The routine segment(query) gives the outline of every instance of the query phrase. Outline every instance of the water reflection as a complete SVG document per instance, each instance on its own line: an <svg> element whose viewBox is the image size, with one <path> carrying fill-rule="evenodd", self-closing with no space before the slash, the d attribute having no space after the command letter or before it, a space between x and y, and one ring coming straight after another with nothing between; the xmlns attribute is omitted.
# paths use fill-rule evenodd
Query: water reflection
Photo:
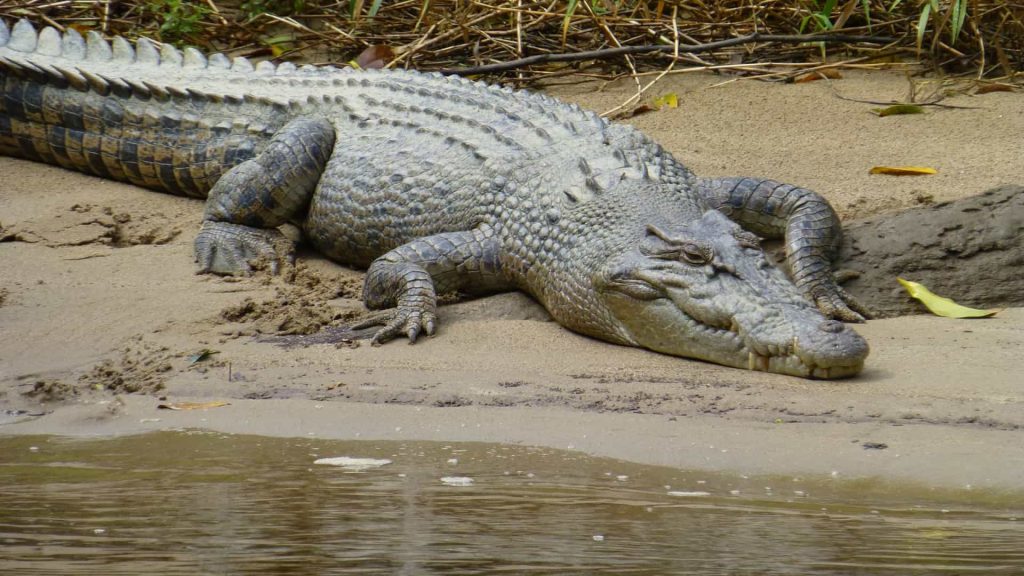
<svg viewBox="0 0 1024 576"><path fill-rule="evenodd" d="M0 572L7 574L241 574L905 574L1024 573L1024 502L1020 495L973 491L937 491L875 482L727 476L638 465L559 451L497 445L337 441L231 436L196 431L99 440L40 437L0 438ZM333 455L385 459L393 463L357 473L312 462ZM448 486L439 480L447 475L473 478L470 486ZM709 496L672 496L705 491Z"/></svg>

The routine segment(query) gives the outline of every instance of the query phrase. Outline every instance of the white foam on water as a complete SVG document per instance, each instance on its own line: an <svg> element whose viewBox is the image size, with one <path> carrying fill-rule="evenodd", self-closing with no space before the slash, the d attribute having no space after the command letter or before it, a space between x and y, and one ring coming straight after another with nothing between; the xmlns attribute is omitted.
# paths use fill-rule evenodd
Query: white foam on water
<svg viewBox="0 0 1024 576"><path fill-rule="evenodd" d="M358 458L343 456L338 457L320 458L314 461L314 464L337 466L342 468L347 471L360 472L384 466L392 463L393 461L386 459Z"/></svg>

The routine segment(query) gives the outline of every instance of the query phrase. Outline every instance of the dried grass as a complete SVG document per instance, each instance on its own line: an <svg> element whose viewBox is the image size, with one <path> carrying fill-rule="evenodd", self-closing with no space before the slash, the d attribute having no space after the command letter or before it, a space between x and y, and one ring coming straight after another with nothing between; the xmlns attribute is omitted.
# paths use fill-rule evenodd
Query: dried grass
<svg viewBox="0 0 1024 576"><path fill-rule="evenodd" d="M149 36L159 40L252 57L284 58L317 63L346 63L371 45L389 45L397 56L388 66L482 74L522 84L553 76L582 72L606 77L696 66L789 78L825 62L867 63L909 60L950 73L989 77L1011 77L1024 67L1024 3L983 0L942 0L926 19L928 27L919 35L918 28L924 6L935 0L908 0L894 4L894 0L744 0L706 1L552 0L537 2L522 0L353 0L342 2L311 0L208 0L197 2L166 0L91 2L76 0L0 0L0 16L9 20L24 17L54 25L99 30L108 35ZM873 38L872 42L834 42L756 41L688 53L686 48L752 34L794 35L821 32ZM954 8L967 6L961 25ZM524 66L514 62L532 57Z"/></svg>

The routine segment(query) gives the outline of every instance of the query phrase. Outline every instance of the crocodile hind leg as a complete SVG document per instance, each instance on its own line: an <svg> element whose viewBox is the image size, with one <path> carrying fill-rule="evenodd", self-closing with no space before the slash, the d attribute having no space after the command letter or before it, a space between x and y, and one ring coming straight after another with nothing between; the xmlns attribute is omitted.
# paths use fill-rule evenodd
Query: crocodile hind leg
<svg viewBox="0 0 1024 576"><path fill-rule="evenodd" d="M277 273L282 262L291 263L295 246L276 228L293 219L306 209L334 146L335 136L334 128L327 120L316 118L299 118L289 122L276 133L261 153L227 171L211 189L205 209L203 226L195 241L195 253L201 272L230 275L249 275L254 266L267 266L272 273Z"/></svg>
<svg viewBox="0 0 1024 576"><path fill-rule="evenodd" d="M838 253L841 237L841 228L838 216L826 200L811 190L773 181L749 178L699 179L698 189L710 207L720 211L745 228L767 238L784 238L787 266L794 284L828 317L849 322L861 322L870 315L867 309L838 285L832 271L832 262Z"/></svg>
<svg viewBox="0 0 1024 576"><path fill-rule="evenodd" d="M495 292L514 288L500 271L500 244L493 230L487 225L470 231L442 233L418 239L387 252L372 263L366 275L363 293L366 306L372 310L384 309L352 327L358 329L381 325L373 337L373 343L378 344L402 335L414 342L419 334L433 335L436 329L436 294L470 289L475 293Z"/></svg>

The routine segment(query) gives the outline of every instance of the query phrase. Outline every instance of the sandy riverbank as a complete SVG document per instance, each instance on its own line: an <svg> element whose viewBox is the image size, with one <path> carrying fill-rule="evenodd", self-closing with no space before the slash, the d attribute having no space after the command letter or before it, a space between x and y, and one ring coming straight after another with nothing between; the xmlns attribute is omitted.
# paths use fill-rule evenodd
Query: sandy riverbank
<svg viewBox="0 0 1024 576"><path fill-rule="evenodd" d="M410 347L399 341L379 348L323 345L287 349L254 339L255 332L301 327L325 314L354 314L361 276L306 252L295 284L259 278L238 281L194 275L190 246L201 216L202 204L9 158L0 158L0 237L0 350L0 408L49 413L0 426L0 433L104 434L189 426L259 434L518 442L574 449L648 463L754 472L884 476L939 484L1024 488L1024 396L1018 364L1024 341L1024 309L1007 309L991 320L971 321L912 316L870 322L859 329L873 347L865 373L849 381L818 382L737 370L604 344L571 333L548 321L544 311L521 295L504 295L443 307L440 335ZM630 119L703 175L760 175L806 185L829 197L845 219L974 195L1001 184L1024 184L1020 155L1024 100L1012 92L949 98L948 103L972 108L933 110L924 115L878 118L863 104L838 99L824 82L784 85L744 81L713 87L722 77L695 75L670 78L657 91L678 93L681 105ZM880 100L904 98L908 82L900 74L849 72L833 88L847 97ZM599 111L612 107L629 95L629 83L599 91L579 86L552 87L550 92ZM158 396L179 400L229 400L231 406L194 412L157 411ZM934 177L900 178L867 175L874 165L922 165L939 169ZM219 353L190 367L188 356L208 347Z"/></svg>

